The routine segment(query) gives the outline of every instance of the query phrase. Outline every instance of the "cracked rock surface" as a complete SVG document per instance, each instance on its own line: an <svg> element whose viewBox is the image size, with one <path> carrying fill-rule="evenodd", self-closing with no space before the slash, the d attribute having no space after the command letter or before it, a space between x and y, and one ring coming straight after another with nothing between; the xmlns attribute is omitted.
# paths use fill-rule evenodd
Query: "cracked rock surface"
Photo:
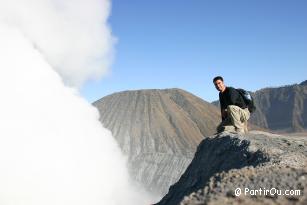
<svg viewBox="0 0 307 205"><path fill-rule="evenodd" d="M209 204L213 205L218 204L302 204L307 204L307 195L306 191L307 187L307 137L283 136L257 131L253 131L245 135L239 135L232 133L223 133L204 139L199 145L192 161L177 183L170 187L168 194L157 204L162 205L202 205ZM235 195L236 188L241 188L241 193L240 197ZM290 195L290 190L298 190L296 195ZM253 192L248 190L261 190L263 194Z"/></svg>

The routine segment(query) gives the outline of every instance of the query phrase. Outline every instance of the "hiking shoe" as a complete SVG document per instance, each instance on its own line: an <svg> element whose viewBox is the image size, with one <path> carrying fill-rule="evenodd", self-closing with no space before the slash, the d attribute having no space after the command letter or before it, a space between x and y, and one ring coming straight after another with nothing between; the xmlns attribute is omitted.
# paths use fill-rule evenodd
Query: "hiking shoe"
<svg viewBox="0 0 307 205"><path fill-rule="evenodd" d="M231 125L226 125L228 126L223 126L224 130L222 131L230 132L234 132L235 131L235 127Z"/></svg>
<svg viewBox="0 0 307 205"><path fill-rule="evenodd" d="M246 130L237 128L235 129L236 133L241 134L245 134L245 131Z"/></svg>

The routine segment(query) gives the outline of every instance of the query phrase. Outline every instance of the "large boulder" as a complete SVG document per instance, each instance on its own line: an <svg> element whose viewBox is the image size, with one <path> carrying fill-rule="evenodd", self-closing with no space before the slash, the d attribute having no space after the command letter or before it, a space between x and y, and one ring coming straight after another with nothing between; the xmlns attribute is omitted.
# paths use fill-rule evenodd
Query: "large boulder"
<svg viewBox="0 0 307 205"><path fill-rule="evenodd" d="M307 204L307 172L306 168L307 162L307 138L303 136L282 136L258 131L254 131L246 135L239 135L232 133L223 133L206 138L200 144L191 163L178 182L171 186L167 195L157 204L160 205L175 205L230 204ZM285 190L299 190L299 196L295 195L285 195ZM250 190L259 190L261 187L263 194L253 195L253 192L244 192ZM282 191L282 196L269 194L274 193L274 189ZM237 197L235 194L236 187L241 189L241 196ZM273 189L273 192L264 194L264 189L269 190Z"/></svg>

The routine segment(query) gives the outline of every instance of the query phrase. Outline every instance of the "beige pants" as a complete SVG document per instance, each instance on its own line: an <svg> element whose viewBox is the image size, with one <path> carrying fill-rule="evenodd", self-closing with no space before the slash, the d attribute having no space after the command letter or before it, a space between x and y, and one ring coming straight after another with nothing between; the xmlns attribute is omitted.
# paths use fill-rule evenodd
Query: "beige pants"
<svg viewBox="0 0 307 205"><path fill-rule="evenodd" d="M237 106L233 105L229 105L227 108L227 118L221 122L217 129L218 132L227 131L234 131L238 132L245 133L248 131L247 128L247 121L250 117L250 113L248 109L248 108L243 109Z"/></svg>

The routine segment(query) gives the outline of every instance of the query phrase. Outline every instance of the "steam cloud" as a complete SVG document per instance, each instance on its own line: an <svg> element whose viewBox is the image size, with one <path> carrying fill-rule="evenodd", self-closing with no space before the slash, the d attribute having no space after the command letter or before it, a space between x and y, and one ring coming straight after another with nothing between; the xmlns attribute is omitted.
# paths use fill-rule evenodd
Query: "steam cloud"
<svg viewBox="0 0 307 205"><path fill-rule="evenodd" d="M11 25L17 26L23 33L45 57L45 58L62 77L67 85L79 86L85 81L90 78L97 78L106 72L112 59L112 48L114 40L107 25L107 19L110 9L110 4L108 0L9 0L1 0L0 13L1 18Z"/></svg>
<svg viewBox="0 0 307 205"><path fill-rule="evenodd" d="M98 120L99 116L98 111L79 96L78 91L74 86L79 86L86 80L105 73L111 61L113 40L110 31L106 25L106 19L109 13L110 5L106 0L32 0L23 1L11 0L6 1L0 0L0 92L1 96L0 111L0 205L93 205L148 204L148 199L136 191L130 184L124 159L117 145L110 132L102 127Z"/></svg>

